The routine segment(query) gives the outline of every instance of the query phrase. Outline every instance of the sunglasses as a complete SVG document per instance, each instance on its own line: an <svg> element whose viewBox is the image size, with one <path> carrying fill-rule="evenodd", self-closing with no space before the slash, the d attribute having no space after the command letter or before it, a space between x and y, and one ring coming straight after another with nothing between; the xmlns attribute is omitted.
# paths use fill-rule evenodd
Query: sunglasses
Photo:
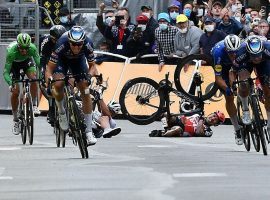
<svg viewBox="0 0 270 200"><path fill-rule="evenodd" d="M73 46L82 46L83 44L83 42L71 42L69 43Z"/></svg>
<svg viewBox="0 0 270 200"><path fill-rule="evenodd" d="M19 45L18 44L18 48L21 50L27 50L31 47L23 47Z"/></svg>

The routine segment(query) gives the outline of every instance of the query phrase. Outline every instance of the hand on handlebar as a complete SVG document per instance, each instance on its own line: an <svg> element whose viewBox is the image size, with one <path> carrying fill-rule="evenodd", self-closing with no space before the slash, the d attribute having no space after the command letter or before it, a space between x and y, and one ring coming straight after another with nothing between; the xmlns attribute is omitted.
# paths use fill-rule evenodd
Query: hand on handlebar
<svg viewBox="0 0 270 200"><path fill-rule="evenodd" d="M15 86L14 85L10 85L9 87L9 91L12 93L15 89Z"/></svg>

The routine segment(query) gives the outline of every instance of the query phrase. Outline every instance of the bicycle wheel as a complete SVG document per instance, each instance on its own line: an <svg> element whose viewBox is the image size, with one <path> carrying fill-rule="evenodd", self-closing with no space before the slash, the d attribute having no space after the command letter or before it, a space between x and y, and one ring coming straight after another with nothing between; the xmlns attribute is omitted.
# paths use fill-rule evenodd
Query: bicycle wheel
<svg viewBox="0 0 270 200"><path fill-rule="evenodd" d="M60 133L61 129L59 124L59 120L58 109L55 103L54 107L55 105L54 113L55 119L53 129L54 127L54 133L56 137L56 143L57 147L60 147L61 138L60 137Z"/></svg>
<svg viewBox="0 0 270 200"><path fill-rule="evenodd" d="M247 151L250 151L251 144L250 143L250 134L248 130L247 129L246 125L243 124L242 119L242 104L240 99L237 95L237 111L238 121L241 126L243 126L243 131L242 136L244 144L245 147Z"/></svg>
<svg viewBox="0 0 270 200"><path fill-rule="evenodd" d="M81 119L80 114L78 113L80 113L74 98L70 98L68 99L70 108L69 110L70 118L74 123L75 131L74 129L74 134L76 138L77 143L79 147L82 158L88 158L89 156L87 147L87 143L85 133L84 123L84 119Z"/></svg>
<svg viewBox="0 0 270 200"><path fill-rule="evenodd" d="M255 120L254 127L257 132L258 132L260 139L263 151L263 154L265 155L269 154L267 152L267 144L264 131L263 129L264 123L264 121L260 107L257 97L253 96L252 97L252 107L254 119Z"/></svg>
<svg viewBox="0 0 270 200"><path fill-rule="evenodd" d="M122 89L119 98L119 102L121 106L121 110L125 117L130 121L136 124L141 125L145 125L149 124L153 122L161 115L165 102L163 93L158 91L159 87L158 83L151 79L143 77L132 79L127 82Z"/></svg>
<svg viewBox="0 0 270 200"><path fill-rule="evenodd" d="M197 70L199 74L202 78L203 82L201 85L202 93L202 100L206 100L209 99L217 93L218 87L216 83L215 82L215 78L214 65L211 58L205 55L199 54L195 54L186 57L178 62L174 75L174 78L176 89L185 94L196 101L198 101L198 95L196 90L196 86L194 82L194 75Z"/></svg>
<svg viewBox="0 0 270 200"><path fill-rule="evenodd" d="M31 145L33 144L34 128L34 118L33 109L32 98L29 92L28 94L27 92L26 97L26 119L25 117L26 121L27 129L29 144Z"/></svg>
<svg viewBox="0 0 270 200"><path fill-rule="evenodd" d="M22 141L22 142L25 146L26 142L26 138L27 132L26 128L25 115L25 108L23 100L20 100L19 119L20 117L20 130Z"/></svg>

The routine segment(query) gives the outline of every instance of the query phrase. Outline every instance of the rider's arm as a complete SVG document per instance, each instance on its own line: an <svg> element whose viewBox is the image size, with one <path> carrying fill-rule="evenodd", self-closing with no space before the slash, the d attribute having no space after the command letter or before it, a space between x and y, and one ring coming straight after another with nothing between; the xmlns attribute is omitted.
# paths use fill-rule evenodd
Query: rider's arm
<svg viewBox="0 0 270 200"><path fill-rule="evenodd" d="M36 67L39 68L40 68L40 57L37 49L35 45L33 44L31 44L30 47L32 49L31 53L36 64Z"/></svg>
<svg viewBox="0 0 270 200"><path fill-rule="evenodd" d="M52 78L53 72L56 69L58 60L58 54L55 52L54 51L51 55L50 59L46 67L45 77L47 85L48 84L48 80L51 76Z"/></svg>
<svg viewBox="0 0 270 200"><path fill-rule="evenodd" d="M7 83L9 86L12 85L12 80L10 75L12 64L14 60L14 58L10 52L8 50L7 53L5 67L3 73L4 78Z"/></svg>

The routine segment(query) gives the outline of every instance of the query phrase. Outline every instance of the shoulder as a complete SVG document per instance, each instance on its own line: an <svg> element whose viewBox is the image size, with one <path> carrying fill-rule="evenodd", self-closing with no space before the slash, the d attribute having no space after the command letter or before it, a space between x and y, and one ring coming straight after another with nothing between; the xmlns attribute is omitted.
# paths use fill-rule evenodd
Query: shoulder
<svg viewBox="0 0 270 200"><path fill-rule="evenodd" d="M93 48L93 44L92 40L88 37L87 36L84 42L84 44L87 50L93 51L94 49Z"/></svg>
<svg viewBox="0 0 270 200"><path fill-rule="evenodd" d="M12 57L18 52L17 47L17 42L16 41L11 43L10 43L7 48L6 53L7 51L7 57L11 58Z"/></svg>
<svg viewBox="0 0 270 200"><path fill-rule="evenodd" d="M225 46L224 45L224 40L221 41L215 44L214 48L213 46L213 51L220 52L222 52Z"/></svg>
<svg viewBox="0 0 270 200"><path fill-rule="evenodd" d="M37 53L37 46L36 48L35 44L31 43L30 46L30 51L35 53L36 51Z"/></svg>

